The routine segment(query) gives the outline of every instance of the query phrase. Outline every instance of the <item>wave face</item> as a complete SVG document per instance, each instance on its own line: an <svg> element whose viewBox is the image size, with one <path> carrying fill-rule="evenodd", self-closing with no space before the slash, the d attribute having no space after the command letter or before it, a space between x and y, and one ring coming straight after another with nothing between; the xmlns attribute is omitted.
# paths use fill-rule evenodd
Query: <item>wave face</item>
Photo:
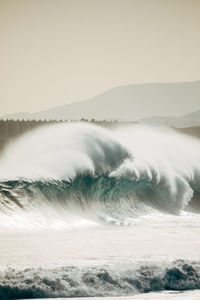
<svg viewBox="0 0 200 300"><path fill-rule="evenodd" d="M174 290L183 291L187 290L200 289L200 266L199 262L194 262L179 260L170 263L156 265L152 264L136 266L130 263L128 267L126 265L114 266L109 266L77 267L73 266L50 269L41 268L37 269L28 268L19 270L20 269L9 268L0 272L0 278L1 282L0 289L0 299L44 298L53 297L81 297L126 296L153 291Z"/></svg>
<svg viewBox="0 0 200 300"><path fill-rule="evenodd" d="M79 225L87 221L94 225L100 222L121 225L130 225L133 220L143 214L150 214L157 211L168 213L177 214L184 210L189 209L199 213L200 205L200 141L177 133L172 130L164 128L158 129L141 126L130 126L109 131L96 126L80 123L82 124L59 124L37 129L23 136L8 146L1 157L0 164L0 222L1 226L52 226L56 227L72 224Z"/></svg>

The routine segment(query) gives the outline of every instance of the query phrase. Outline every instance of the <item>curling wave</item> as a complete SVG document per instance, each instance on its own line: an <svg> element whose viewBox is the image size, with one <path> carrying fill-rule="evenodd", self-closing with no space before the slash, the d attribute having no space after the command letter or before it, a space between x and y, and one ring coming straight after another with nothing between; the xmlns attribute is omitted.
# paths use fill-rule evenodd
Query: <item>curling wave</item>
<svg viewBox="0 0 200 300"><path fill-rule="evenodd" d="M36 130L23 136L13 143L9 145L0 160L0 202L1 224L8 226L32 219L36 216L41 219L34 222L42 224L41 218L60 220L67 222L77 216L93 220L126 225L131 224L131 220L142 214L150 213L158 210L164 212L176 214L185 209L192 209L198 212L200 205L200 141L177 133L169 129L158 129L139 126L130 126L126 128L109 131L95 126L84 124L59 124Z"/></svg>

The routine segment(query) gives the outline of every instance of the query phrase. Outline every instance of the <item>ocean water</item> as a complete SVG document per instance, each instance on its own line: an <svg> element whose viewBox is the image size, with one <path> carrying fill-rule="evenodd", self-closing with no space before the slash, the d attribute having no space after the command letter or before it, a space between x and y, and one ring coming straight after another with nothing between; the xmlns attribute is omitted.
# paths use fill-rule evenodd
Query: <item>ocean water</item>
<svg viewBox="0 0 200 300"><path fill-rule="evenodd" d="M144 299L153 300L171 300L176 299L185 300L190 299L195 300L199 300L200 298L200 292L196 290L196 291L179 292L175 291L153 292L146 294L142 294L133 296L121 297L94 297L91 299L96 300L142 300L146 300ZM79 298L57 298L57 299L62 300L66 299L70 300L81 299ZM84 298L84 300L91 300L90 296L89 298ZM56 298L49 298L49 300L51 299L55 299Z"/></svg>
<svg viewBox="0 0 200 300"><path fill-rule="evenodd" d="M37 129L28 133L9 144L0 158L0 235L1 239L0 250L0 299L64 298L93 297L123 297L137 299L200 299L200 261L199 257L200 241L200 140L179 134L170 129L164 128L159 129L143 126L130 126L108 130L96 126L80 123L82 124L59 124Z"/></svg>

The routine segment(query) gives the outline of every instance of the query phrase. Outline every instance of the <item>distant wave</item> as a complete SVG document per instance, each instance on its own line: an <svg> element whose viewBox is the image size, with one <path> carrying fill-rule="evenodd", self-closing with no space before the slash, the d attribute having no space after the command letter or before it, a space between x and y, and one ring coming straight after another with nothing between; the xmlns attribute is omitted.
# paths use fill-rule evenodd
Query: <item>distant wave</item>
<svg viewBox="0 0 200 300"><path fill-rule="evenodd" d="M120 128L110 131L95 126L84 124L59 124L35 130L23 136L13 143L9 145L0 160L0 203L1 225L8 226L26 221L31 222L35 215L55 219L62 219L66 222L75 215L115 224L130 225L132 218L157 210L169 213L177 214L181 211L188 208L199 213L200 205L200 142L196 139L184 136L166 128L158 129L141 126L132 126L121 129ZM42 223L38 220L33 220L33 224Z"/></svg>
<svg viewBox="0 0 200 300"><path fill-rule="evenodd" d="M171 263L134 265L134 264L116 266L106 266L78 267L72 266L47 269L41 268L31 268L21 269L9 268L0 272L0 299L21 299L57 297L74 297L115 296L130 296L139 293L146 293L152 291L175 290L182 291L196 289L200 289L200 263L181 260L178 260Z"/></svg>

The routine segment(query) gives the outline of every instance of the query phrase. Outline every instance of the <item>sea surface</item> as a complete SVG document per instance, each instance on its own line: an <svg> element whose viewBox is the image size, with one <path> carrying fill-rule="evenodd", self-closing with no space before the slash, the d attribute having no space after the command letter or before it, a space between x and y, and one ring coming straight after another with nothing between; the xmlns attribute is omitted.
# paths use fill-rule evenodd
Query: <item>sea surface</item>
<svg viewBox="0 0 200 300"><path fill-rule="evenodd" d="M0 156L0 299L67 298L93 297L97 299L142 299L200 299L200 181L200 140L177 133L167 128L155 128L138 125L105 129L93 125L81 124L57 124L36 129L11 142Z"/></svg>
<svg viewBox="0 0 200 300"><path fill-rule="evenodd" d="M152 300L171 300L175 299L179 300L188 300L186 299L199 300L200 298L200 292L198 291L191 291L183 292L171 291L167 292L165 291L163 292L153 292L145 294L135 295L137 296L118 297L93 297L92 299L95 300L147 300L145 299ZM57 300L62 300L66 299L71 300L79 299L80 300L82 298L57 298ZM84 298L84 300L91 300L91 298L91 297L87 298ZM56 299L54 298L47 298L50 300ZM42 299L37 299L39 300L43 299L41 298Z"/></svg>

